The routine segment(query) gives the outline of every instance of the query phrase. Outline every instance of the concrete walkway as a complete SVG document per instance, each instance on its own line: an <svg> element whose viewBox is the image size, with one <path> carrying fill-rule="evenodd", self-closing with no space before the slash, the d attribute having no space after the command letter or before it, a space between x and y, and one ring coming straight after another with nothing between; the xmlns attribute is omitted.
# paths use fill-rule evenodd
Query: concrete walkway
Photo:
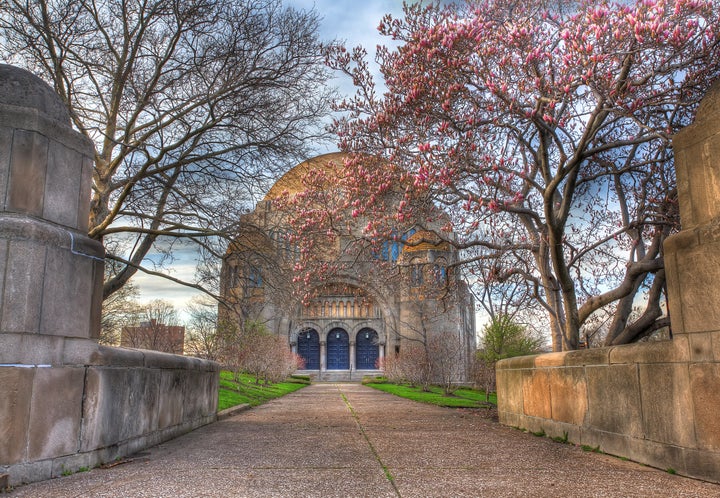
<svg viewBox="0 0 720 498"><path fill-rule="evenodd" d="M9 497L247 497L264 496L297 497L456 497L465 496L510 497L595 497L602 496L643 497L720 497L720 485L697 481L552 441L498 425L468 411L440 408L404 400L357 384L316 384L280 399L258 407L153 448L123 464L17 488Z"/></svg>

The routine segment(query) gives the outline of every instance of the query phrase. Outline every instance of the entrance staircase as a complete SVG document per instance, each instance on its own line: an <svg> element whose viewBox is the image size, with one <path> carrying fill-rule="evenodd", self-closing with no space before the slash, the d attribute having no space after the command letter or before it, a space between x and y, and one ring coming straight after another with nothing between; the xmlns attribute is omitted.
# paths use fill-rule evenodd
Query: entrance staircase
<svg viewBox="0 0 720 498"><path fill-rule="evenodd" d="M346 382L361 382L364 376L374 377L383 375L383 371L379 370L328 370L324 371L314 370L298 370L296 374L309 376L313 382L325 382L329 383Z"/></svg>

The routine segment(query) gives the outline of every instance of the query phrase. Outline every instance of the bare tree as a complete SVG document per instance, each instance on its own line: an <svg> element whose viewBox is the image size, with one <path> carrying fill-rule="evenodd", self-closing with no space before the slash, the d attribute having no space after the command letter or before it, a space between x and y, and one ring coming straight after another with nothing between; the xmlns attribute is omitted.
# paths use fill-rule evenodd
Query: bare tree
<svg viewBox="0 0 720 498"><path fill-rule="evenodd" d="M121 264L104 284L105 298L120 289L139 270L177 280L161 271L164 263L172 260L174 244L182 240L202 249L204 253L216 257L236 231L241 212L254 201L254 196L286 162L305 154L309 139L318 140L324 135L317 121L327 112L328 92L322 88L328 78L317 38L317 14L283 8L279 0L69 0L7 0L0 5L0 51L7 62L24 66L51 83L68 108L74 126L95 143L95 150L89 235L105 243L109 259ZM202 289L201 283L180 282Z"/></svg>
<svg viewBox="0 0 720 498"><path fill-rule="evenodd" d="M183 354L185 327L178 324L177 312L171 303L163 300L154 300L144 306L139 316L140 321L138 325L123 327L121 338L121 346L153 350L179 354Z"/></svg>
<svg viewBox="0 0 720 498"><path fill-rule="evenodd" d="M186 335L185 354L219 362L223 356L225 345L222 334L218 328L217 302L204 296L198 296L185 308L189 318Z"/></svg>

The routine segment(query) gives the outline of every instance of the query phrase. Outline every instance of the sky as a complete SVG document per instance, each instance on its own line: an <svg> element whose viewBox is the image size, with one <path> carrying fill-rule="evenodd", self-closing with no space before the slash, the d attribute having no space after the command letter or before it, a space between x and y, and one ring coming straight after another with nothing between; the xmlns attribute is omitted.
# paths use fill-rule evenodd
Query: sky
<svg viewBox="0 0 720 498"><path fill-rule="evenodd" d="M376 32L383 15L389 13L397 17L402 15L402 0L282 0L286 6L304 10L315 9L321 19L319 34L322 41L342 41L349 48L361 45L368 51L370 61L373 58L377 44L387 44L392 41ZM193 289L177 284L163 278L151 276L138 272L132 280L140 292L139 301L143 304L155 299L162 299L172 302L179 313L180 320L185 321L189 317L182 311L190 302L192 298L201 294ZM193 280L196 262L196 255L193 251L179 249L174 254L176 259L170 270L171 275L176 278L189 281ZM341 92L349 93L353 86L347 81L338 78L335 82Z"/></svg>

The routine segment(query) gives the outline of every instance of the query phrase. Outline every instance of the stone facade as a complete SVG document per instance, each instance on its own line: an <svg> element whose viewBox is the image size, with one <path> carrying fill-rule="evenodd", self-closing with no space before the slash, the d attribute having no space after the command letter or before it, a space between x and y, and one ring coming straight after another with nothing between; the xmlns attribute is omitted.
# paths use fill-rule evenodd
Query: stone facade
<svg viewBox="0 0 720 498"><path fill-rule="evenodd" d="M677 172L682 231L666 239L664 250L673 340L518 358L501 361L497 369L497 379L500 421L505 424L567 438L573 442L599 448L603 451L663 469L671 468L683 475L720 482L720 419L717 414L720 403L720 291L716 285L720 278L720 85L718 81L703 100L694 124L679 132L673 140Z"/></svg>
<svg viewBox="0 0 720 498"><path fill-rule="evenodd" d="M464 380L475 345L474 313L472 299L465 284L451 266L456 260L456 253L446 241L452 234L441 232L442 218L438 217L434 222L407 226L404 232L375 250L359 251L354 244L368 220L358 219L333 241L317 240L315 247L322 260L340 269L320 284L309 279L299 291L310 291L303 302L297 298L298 287L292 283L298 276L293 267L299 251L288 236L291 232L285 214L275 201L285 193L291 196L303 190L302 177L318 168L332 180L345 157L339 152L320 156L304 162L289 171L271 188L263 201L242 221L246 231L229 249L223 263L221 291L227 301L235 304L232 313L221 307L220 318L260 321L276 334L286 337L291 348L305 359L307 370L316 377L359 380L363 374L379 372L384 357L401 351L404 343L438 334L457 342L460 352L458 381Z"/></svg>
<svg viewBox="0 0 720 498"><path fill-rule="evenodd" d="M214 420L217 403L218 366L211 362L159 353L99 346L104 251L102 245L87 236L90 192L94 153L93 144L72 129L65 106L46 84L26 71L0 64L0 401L0 484L12 485L46 479L125 456Z"/></svg>

